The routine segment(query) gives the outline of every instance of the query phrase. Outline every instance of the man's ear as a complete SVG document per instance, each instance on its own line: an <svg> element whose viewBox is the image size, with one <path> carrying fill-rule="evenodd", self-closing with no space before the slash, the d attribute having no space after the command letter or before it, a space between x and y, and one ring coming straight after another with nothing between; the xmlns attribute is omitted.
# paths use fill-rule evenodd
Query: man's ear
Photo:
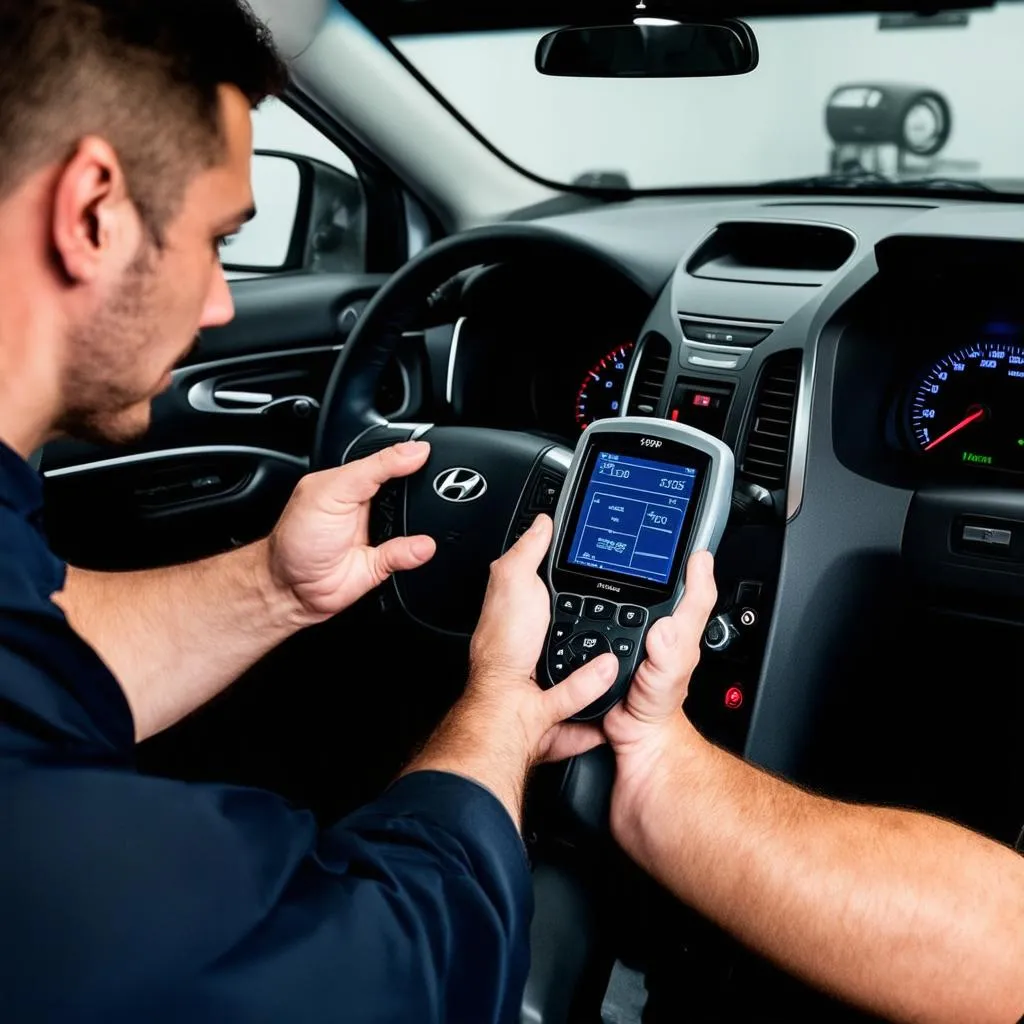
<svg viewBox="0 0 1024 1024"><path fill-rule="evenodd" d="M81 141L57 180L53 207L52 236L54 251L69 281L76 283L88 283L97 279L111 266L121 267L137 252L141 239L141 223L128 191L123 169L114 149L102 138L90 136Z"/></svg>

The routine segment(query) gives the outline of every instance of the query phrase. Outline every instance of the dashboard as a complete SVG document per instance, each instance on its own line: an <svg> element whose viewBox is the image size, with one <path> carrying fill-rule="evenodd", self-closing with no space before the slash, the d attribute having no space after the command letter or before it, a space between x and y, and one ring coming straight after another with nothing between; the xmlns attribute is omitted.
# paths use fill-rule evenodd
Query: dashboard
<svg viewBox="0 0 1024 1024"><path fill-rule="evenodd" d="M892 444L920 460L924 472L933 477L952 477L962 470L988 470L1001 475L1024 472L1024 348L1020 343L1021 331L1017 325L998 320L982 322L951 333L940 329L911 374L904 380L892 412Z"/></svg>
<svg viewBox="0 0 1024 1024"><path fill-rule="evenodd" d="M590 277L566 277L556 268L485 272L470 284L455 373L458 422L546 433L570 446L593 419L631 413L681 419L712 432L733 448L738 465L732 518L716 562L720 619L729 643L707 635L687 711L711 738L773 771L851 799L908 802L1011 841L1019 830L1024 788L988 785L1013 773L1024 698L963 684L978 675L978 658L1013 657L1024 637L1024 270L1024 214L1017 205L948 198L711 198L694 196L597 205L533 220L539 230L569 235L605 256L606 269Z"/></svg>
<svg viewBox="0 0 1024 1024"><path fill-rule="evenodd" d="M464 299L467 314L460 330L456 386L459 421L509 429L535 429L573 444L583 430L596 419L620 415L627 380L650 299L642 290L611 271L603 281L559 271L492 267L470 280Z"/></svg>

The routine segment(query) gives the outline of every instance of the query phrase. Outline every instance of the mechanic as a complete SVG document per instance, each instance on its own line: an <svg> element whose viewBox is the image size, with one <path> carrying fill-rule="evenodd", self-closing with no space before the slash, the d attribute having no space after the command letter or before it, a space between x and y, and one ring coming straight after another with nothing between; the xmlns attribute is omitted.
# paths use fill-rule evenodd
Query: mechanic
<svg viewBox="0 0 1024 1024"><path fill-rule="evenodd" d="M551 522L543 517L496 567L472 648L467 693L413 763L378 801L328 829L270 792L144 777L134 769L133 745L189 715L285 637L342 611L392 573L423 565L435 551L429 537L398 538L375 550L367 544L367 504L382 483L423 467L429 448L414 442L302 481L270 539L203 563L147 573L108 575L69 570L48 550L40 527L41 479L25 460L56 434L107 442L128 442L148 429L151 403L201 328L226 323L234 314L217 247L251 215L251 108L284 84L285 74L265 31L235 0L0 0L0 624L0 1016L6 1024L46 1021L350 1021L517 1021L528 958L531 879L517 827L527 772L537 759L567 756L601 740L598 730L558 725L606 691L618 667L611 654L549 693L530 681L543 639L548 599L536 571L550 542Z"/></svg>
<svg viewBox="0 0 1024 1024"><path fill-rule="evenodd" d="M705 741L681 711L707 619L716 599L711 557L706 552L694 555L688 566L686 593L675 614L654 624L648 637L647 654L625 702L608 714L603 725L618 762L611 807L611 827L620 845L661 884L761 954L814 985L889 1020L1010 1024L1024 1011L1024 860L1015 851L946 821L905 810L852 805L812 794L762 771Z"/></svg>

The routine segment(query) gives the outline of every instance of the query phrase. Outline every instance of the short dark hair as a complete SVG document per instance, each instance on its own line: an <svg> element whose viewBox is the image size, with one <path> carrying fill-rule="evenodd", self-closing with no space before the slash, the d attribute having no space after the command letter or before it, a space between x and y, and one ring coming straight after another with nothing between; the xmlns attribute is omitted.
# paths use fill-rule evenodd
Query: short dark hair
<svg viewBox="0 0 1024 1024"><path fill-rule="evenodd" d="M267 29L254 15L245 0L0 0L0 200L11 194L28 175L54 161L68 159L81 139L90 134L104 137L120 155L130 193L151 236L159 246L166 226L178 209L189 179L202 168L212 166L223 156L224 138L219 114L218 87L227 83L240 89L253 107L284 89L288 76Z"/></svg>

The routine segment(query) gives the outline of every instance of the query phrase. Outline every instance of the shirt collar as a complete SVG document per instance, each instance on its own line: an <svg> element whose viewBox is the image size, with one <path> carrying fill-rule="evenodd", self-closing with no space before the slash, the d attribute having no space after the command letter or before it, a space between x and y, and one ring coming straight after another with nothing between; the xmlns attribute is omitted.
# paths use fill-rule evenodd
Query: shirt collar
<svg viewBox="0 0 1024 1024"><path fill-rule="evenodd" d="M6 505L16 513L27 518L38 512L43 505L43 478L24 459L0 441L0 505Z"/></svg>

